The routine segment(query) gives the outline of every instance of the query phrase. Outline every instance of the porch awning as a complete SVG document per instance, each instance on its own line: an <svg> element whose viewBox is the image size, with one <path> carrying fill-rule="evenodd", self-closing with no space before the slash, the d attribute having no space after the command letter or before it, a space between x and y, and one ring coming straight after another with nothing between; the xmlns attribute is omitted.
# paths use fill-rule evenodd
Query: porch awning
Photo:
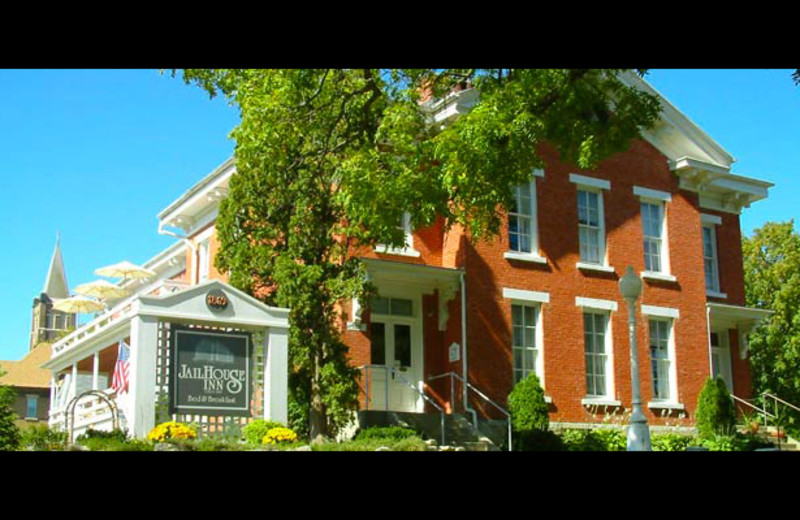
<svg viewBox="0 0 800 520"><path fill-rule="evenodd" d="M771 310L752 308L727 304L713 303L707 303L707 307L710 323L714 325L718 325L728 329L737 329L739 335L740 357L744 359L747 353L747 346L746 335L764 319L775 313Z"/></svg>
<svg viewBox="0 0 800 520"><path fill-rule="evenodd" d="M449 268L395 261L370 258L361 258L367 268L369 280L376 285L392 284L418 287L423 293L431 294L436 290L438 291L439 321L438 326L439 330L445 330L447 321L449 317L447 302L453 299L460 289L462 269ZM360 315L355 318L356 325L360 320Z"/></svg>

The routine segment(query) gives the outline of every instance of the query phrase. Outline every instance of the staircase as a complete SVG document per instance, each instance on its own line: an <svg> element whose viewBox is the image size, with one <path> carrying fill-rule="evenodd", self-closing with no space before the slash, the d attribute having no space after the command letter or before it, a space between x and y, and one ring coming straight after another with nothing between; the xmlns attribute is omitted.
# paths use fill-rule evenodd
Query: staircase
<svg viewBox="0 0 800 520"><path fill-rule="evenodd" d="M503 425L479 424L480 429L476 429L468 419L462 414L450 414L444 415L444 440L442 444L442 416L437 413L418 413L366 410L358 411L359 427L364 428L378 426L398 426L413 429L422 434L423 438L434 440L437 444L441 444L438 449L442 451L448 451L447 447L453 449L464 448L458 451L500 451L505 430L505 421L494 421ZM496 432L500 432L499 439Z"/></svg>

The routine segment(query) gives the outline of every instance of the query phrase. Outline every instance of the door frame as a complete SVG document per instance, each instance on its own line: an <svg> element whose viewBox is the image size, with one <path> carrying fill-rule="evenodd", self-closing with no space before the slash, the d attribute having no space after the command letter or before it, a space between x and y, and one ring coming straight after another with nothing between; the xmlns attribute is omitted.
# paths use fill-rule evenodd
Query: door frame
<svg viewBox="0 0 800 520"><path fill-rule="evenodd" d="M386 323L387 329L395 324L406 324L411 326L411 369L403 375L417 390L414 394L414 406L410 409L394 410L393 406L396 402L392 397L395 388L404 388L409 392L413 392L404 382L393 383L389 388L389 405L388 409L392 411L415 412L419 413L424 411L424 400L420 394L424 389L424 369L425 357L422 304L423 304L422 291L414 288L402 287L392 284L379 284L378 289L378 296L386 298L393 298L411 300L412 304L412 316L396 316L389 314L378 314L370 312L370 322ZM375 395L376 390L372 384L370 392ZM383 392L384 388L378 391ZM387 362L391 361L387 358Z"/></svg>

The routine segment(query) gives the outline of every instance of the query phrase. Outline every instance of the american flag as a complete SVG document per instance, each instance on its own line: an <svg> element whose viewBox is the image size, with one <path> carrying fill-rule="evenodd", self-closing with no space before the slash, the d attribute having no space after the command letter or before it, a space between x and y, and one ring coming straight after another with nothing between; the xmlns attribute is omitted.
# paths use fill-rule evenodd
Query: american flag
<svg viewBox="0 0 800 520"><path fill-rule="evenodd" d="M112 388L119 394L127 390L128 385L129 367L129 349L123 340L119 342L118 357L112 378Z"/></svg>

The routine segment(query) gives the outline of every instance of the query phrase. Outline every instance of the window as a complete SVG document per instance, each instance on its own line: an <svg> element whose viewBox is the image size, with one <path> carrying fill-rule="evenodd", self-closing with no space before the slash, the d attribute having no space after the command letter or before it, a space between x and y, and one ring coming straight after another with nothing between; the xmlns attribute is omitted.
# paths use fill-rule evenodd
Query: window
<svg viewBox="0 0 800 520"><path fill-rule="evenodd" d="M603 264L605 255L602 197L600 192L579 189L578 194L578 212L580 255L581 262L597 264Z"/></svg>
<svg viewBox="0 0 800 520"><path fill-rule="evenodd" d="M409 299L391 298L376 296L371 299L370 309L373 314L391 315L398 316L409 317L413 316L413 301Z"/></svg>
<svg viewBox="0 0 800 520"><path fill-rule="evenodd" d="M717 250L715 229L713 225L708 225L704 224L702 230L704 270L705 271L706 287L707 291L719 293L720 289L718 270Z"/></svg>
<svg viewBox="0 0 800 520"><path fill-rule="evenodd" d="M644 250L645 270L652 272L665 272L667 271L664 259L665 246L663 238L664 234L664 219L663 204L643 201L641 204L641 209L644 243Z"/></svg>
<svg viewBox="0 0 800 520"><path fill-rule="evenodd" d="M610 397L610 371L607 338L608 314L596 312L584 312L584 333L587 395L591 397Z"/></svg>
<svg viewBox="0 0 800 520"><path fill-rule="evenodd" d="M206 239L201 242L198 247L198 282L202 282L208 279L209 275L210 260L209 239Z"/></svg>
<svg viewBox="0 0 800 520"><path fill-rule="evenodd" d="M26 395L26 418L38 418L38 395Z"/></svg>
<svg viewBox="0 0 800 520"><path fill-rule="evenodd" d="M661 401L671 401L673 396L671 394L671 360L669 344L672 324L670 320L649 319L649 333L653 399Z"/></svg>
<svg viewBox="0 0 800 520"><path fill-rule="evenodd" d="M509 237L509 247L511 251L530 254L534 252L534 236L535 214L534 208L535 202L535 184L533 182L514 188L514 201L512 205L509 209L508 219Z"/></svg>
<svg viewBox="0 0 800 520"><path fill-rule="evenodd" d="M411 214L405 211L397 222L396 227L404 233L405 239L404 246L399 248L381 244L375 246L375 251L379 253L406 256L419 257L420 253L414 249L414 244L413 231L411 225Z"/></svg>
<svg viewBox="0 0 800 520"><path fill-rule="evenodd" d="M517 304L512 304L512 343L513 365L513 379L515 385L529 374L533 373L540 375L537 370L539 350L537 344L537 332L538 310L537 306Z"/></svg>

